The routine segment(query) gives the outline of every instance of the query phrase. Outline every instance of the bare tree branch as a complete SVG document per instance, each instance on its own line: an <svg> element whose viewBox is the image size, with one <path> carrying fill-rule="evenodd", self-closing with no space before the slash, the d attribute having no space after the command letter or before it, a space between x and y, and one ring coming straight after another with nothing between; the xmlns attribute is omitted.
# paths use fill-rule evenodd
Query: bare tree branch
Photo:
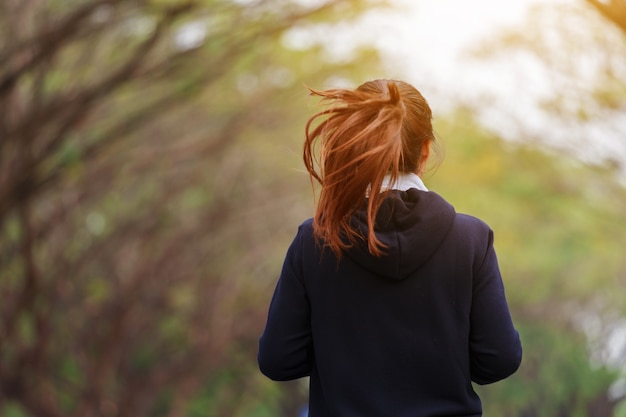
<svg viewBox="0 0 626 417"><path fill-rule="evenodd" d="M35 66L41 62L54 54L63 46L65 41L75 35L82 27L87 18L99 8L106 5L113 5L124 0L97 0L85 4L67 16L50 29L45 29L31 38L14 46L10 49L0 54L0 61L5 63L14 62L16 55L23 56L22 52L26 50L32 51L31 55L27 57L14 68L0 78L0 97L13 87L20 77L24 75Z"/></svg>
<svg viewBox="0 0 626 417"><path fill-rule="evenodd" d="M359 0L325 1L314 7L268 0L241 5L232 1L176 2L121 0L86 0L66 10L50 8L50 2L32 0L19 17L24 25L15 24L15 43L2 43L0 70L0 102L10 110L0 115L0 294L4 300L0 305L0 414L4 403L15 402L32 416L68 417L152 415L165 399L161 415L180 415L229 358L232 345L253 346L265 307L249 302L259 297L255 288L246 288L239 276L248 274L245 263L264 262L270 248L256 244L245 226L252 216L266 216L264 205L255 203L255 214L241 215L251 198L265 195L242 179L248 167L242 155L249 131L274 124L277 97L284 87L262 81L253 91L238 91L240 74L269 69L291 53L280 47L279 38L290 26L343 4L352 7ZM189 50L175 42L184 24L207 24L204 42ZM121 16L114 25L105 25L113 16ZM231 405L219 411L228 416Z"/></svg>

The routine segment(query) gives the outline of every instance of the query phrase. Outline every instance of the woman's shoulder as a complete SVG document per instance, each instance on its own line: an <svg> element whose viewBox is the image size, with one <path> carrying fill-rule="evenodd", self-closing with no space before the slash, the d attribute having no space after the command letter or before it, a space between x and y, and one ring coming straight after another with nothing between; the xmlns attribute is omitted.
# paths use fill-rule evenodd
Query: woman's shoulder
<svg viewBox="0 0 626 417"><path fill-rule="evenodd" d="M494 236L493 230L491 228L485 221L473 215L462 213L456 213L455 220L452 229L454 232L451 234L456 237L458 241L478 247L488 246L493 244Z"/></svg>
<svg viewBox="0 0 626 417"><path fill-rule="evenodd" d="M473 215L465 213L456 213L455 221L459 226L464 227L475 228L487 230L491 230L490 226L483 220Z"/></svg>
<svg viewBox="0 0 626 417"><path fill-rule="evenodd" d="M301 223L298 227L298 234L304 236L313 236L313 218L309 218L305 220L301 222Z"/></svg>
<svg viewBox="0 0 626 417"><path fill-rule="evenodd" d="M294 238L294 243L297 243L300 247L305 248L309 248L310 244L315 242L314 230L313 225L313 218L308 218L300 223L297 228L297 232Z"/></svg>

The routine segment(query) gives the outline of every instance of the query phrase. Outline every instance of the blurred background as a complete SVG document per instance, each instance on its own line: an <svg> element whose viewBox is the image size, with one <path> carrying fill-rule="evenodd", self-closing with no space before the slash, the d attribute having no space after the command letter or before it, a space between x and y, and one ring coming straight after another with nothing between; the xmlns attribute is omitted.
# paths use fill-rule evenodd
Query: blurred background
<svg viewBox="0 0 626 417"><path fill-rule="evenodd" d="M626 0L519 1L515 2L438 0L0 0L0 417L141 416L296 417L307 399L307 381L274 383L259 374L256 364L257 343L284 255L299 223L314 213L313 192L300 158L305 122L318 108L304 88L354 87L372 78L399 78L415 84L432 104L438 138L445 148L444 160L426 176L426 186L447 198L458 210L479 216L492 226L512 312L526 351L520 371L504 382L478 388L488 416L535 417L625 417L626 405Z"/></svg>

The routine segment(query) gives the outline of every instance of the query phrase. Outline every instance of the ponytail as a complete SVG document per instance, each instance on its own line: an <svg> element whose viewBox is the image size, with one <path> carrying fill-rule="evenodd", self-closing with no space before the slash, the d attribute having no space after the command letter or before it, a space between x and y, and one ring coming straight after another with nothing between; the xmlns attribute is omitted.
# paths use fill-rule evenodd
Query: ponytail
<svg viewBox="0 0 626 417"><path fill-rule="evenodd" d="M385 246L377 237L374 231L376 215L388 191L380 192L386 174L390 176L393 184L401 171L416 172L422 143L416 148L414 129L406 122L412 117L406 113L416 106L407 105L399 87L415 92L425 104L423 97L410 85L396 81L378 80L364 84L355 90L339 89L320 91L309 89L312 95L320 97L323 104L333 104L328 108L315 114L307 121L303 158L312 183L315 178L322 186L313 224L316 240L328 247L339 259L344 251L359 240L367 239L369 251L375 256L382 256ZM350 226L350 218L364 203L369 193L367 208L368 235L364 236ZM419 117L426 116L430 127L430 110L426 104L427 112ZM314 151L319 147L319 159ZM419 135L423 143L425 135ZM429 131L432 138L432 126Z"/></svg>

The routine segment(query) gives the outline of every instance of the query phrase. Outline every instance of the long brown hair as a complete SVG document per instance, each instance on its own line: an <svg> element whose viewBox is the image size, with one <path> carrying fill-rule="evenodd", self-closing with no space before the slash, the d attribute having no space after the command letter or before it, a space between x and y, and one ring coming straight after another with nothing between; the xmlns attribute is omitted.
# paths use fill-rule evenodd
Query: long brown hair
<svg viewBox="0 0 626 417"><path fill-rule="evenodd" d="M385 246L374 233L375 217L387 193L381 193L382 184L386 175L390 174L392 184L401 172L416 172L420 169L422 147L425 142L434 140L431 109L422 95L411 85L401 81L387 80L375 80L364 83L355 90L337 89L318 91L310 89L311 95L321 97L323 104L332 104L328 108L313 115L307 122L303 158L313 184L314 178L322 185L313 224L315 239L332 250L339 259L343 251L360 239L367 239L369 252L376 256L381 256ZM350 226L350 216L364 204L367 197L367 238Z"/></svg>

